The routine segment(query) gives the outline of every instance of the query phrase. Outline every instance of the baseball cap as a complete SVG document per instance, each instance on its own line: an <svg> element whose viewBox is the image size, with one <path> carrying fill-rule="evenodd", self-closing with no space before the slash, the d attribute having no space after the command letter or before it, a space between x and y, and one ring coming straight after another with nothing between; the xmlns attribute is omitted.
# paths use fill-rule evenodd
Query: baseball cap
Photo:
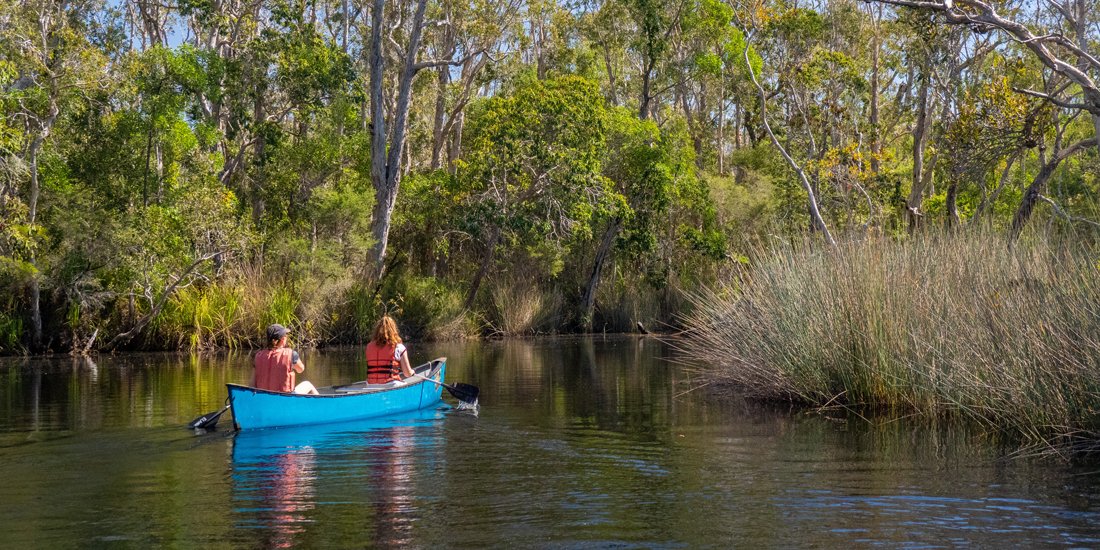
<svg viewBox="0 0 1100 550"><path fill-rule="evenodd" d="M289 332L287 328L280 324L273 324L268 326L266 332L268 340L279 340Z"/></svg>

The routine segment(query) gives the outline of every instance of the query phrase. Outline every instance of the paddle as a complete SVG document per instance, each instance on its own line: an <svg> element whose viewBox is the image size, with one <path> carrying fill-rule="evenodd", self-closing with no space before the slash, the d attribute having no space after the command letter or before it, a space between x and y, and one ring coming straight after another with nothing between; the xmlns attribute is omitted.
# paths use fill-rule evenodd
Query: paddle
<svg viewBox="0 0 1100 550"><path fill-rule="evenodd" d="M208 413L199 417L188 423L187 427L190 429L199 429L210 430L215 429L220 416L231 407L227 404L224 408L218 411Z"/></svg>
<svg viewBox="0 0 1100 550"><path fill-rule="evenodd" d="M463 403L472 404L476 404L480 391L478 387L470 384L461 383L457 383L453 385L442 383L414 372L414 375L425 380L439 385L448 390L451 395Z"/></svg>

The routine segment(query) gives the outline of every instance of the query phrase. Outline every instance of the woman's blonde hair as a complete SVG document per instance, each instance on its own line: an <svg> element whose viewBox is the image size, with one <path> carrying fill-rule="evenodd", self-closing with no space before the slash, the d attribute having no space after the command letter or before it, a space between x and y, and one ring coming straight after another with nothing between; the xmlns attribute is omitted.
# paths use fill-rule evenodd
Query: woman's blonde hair
<svg viewBox="0 0 1100 550"><path fill-rule="evenodd" d="M382 346L389 345L395 345L402 342L395 322L390 316L383 316L375 326L371 340L378 345Z"/></svg>

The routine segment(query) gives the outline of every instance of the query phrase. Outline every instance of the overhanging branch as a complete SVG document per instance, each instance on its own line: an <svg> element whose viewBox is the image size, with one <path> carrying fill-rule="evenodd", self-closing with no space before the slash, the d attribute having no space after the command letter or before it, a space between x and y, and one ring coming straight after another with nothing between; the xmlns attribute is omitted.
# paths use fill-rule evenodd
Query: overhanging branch
<svg viewBox="0 0 1100 550"><path fill-rule="evenodd" d="M1060 99L1052 95L1024 88L1012 87L1013 90L1022 94L1047 100L1060 107L1072 109L1088 110L1088 106L1083 103L1075 103Z"/></svg>
<svg viewBox="0 0 1100 550"><path fill-rule="evenodd" d="M942 14L948 24L965 25L976 25L987 28L995 28L1005 33L1014 40L1029 49L1045 66L1081 87L1084 99L1080 108L1100 118L1100 88L1085 70L1089 67L1100 70L1100 60L1063 35L1056 33L1036 35L1026 25L999 15L992 5L982 0L942 0L936 1L914 0L866 0L890 5L908 7ZM1049 45L1055 45L1087 63L1086 67L1078 67L1076 63L1067 62L1053 52Z"/></svg>

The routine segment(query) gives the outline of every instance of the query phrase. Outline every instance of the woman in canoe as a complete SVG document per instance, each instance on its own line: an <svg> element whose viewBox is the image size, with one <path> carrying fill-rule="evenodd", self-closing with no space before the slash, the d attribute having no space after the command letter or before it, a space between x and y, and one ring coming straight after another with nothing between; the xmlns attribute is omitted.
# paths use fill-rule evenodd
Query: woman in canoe
<svg viewBox="0 0 1100 550"><path fill-rule="evenodd" d="M257 353L254 360L254 368L251 386L257 388L273 391L289 393L318 395L318 392L312 383L305 381L295 385L296 374L304 371L305 367L297 352L287 346L287 335L290 330L279 324L273 324L268 327L266 333L268 344L267 348Z"/></svg>
<svg viewBox="0 0 1100 550"><path fill-rule="evenodd" d="M367 361L367 382L371 384L383 384L400 380L414 375L409 361L406 347L403 343L393 319L388 316L383 316L378 322L375 327L370 341L366 347L365 353Z"/></svg>

